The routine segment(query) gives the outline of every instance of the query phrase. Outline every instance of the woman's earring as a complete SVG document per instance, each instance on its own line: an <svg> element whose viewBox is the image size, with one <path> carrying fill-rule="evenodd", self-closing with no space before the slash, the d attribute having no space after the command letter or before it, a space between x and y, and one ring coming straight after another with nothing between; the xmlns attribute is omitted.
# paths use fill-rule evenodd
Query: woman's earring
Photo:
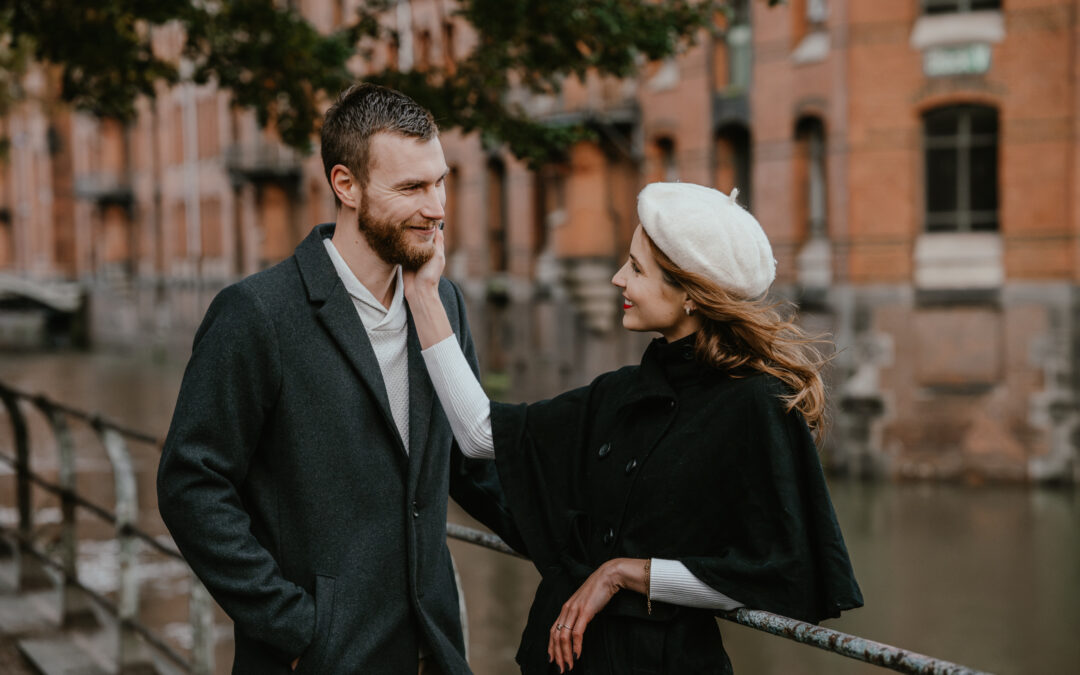
<svg viewBox="0 0 1080 675"><path fill-rule="evenodd" d="M691 315L692 311L691 307L687 305L688 306L684 306L684 309L687 316Z"/></svg>

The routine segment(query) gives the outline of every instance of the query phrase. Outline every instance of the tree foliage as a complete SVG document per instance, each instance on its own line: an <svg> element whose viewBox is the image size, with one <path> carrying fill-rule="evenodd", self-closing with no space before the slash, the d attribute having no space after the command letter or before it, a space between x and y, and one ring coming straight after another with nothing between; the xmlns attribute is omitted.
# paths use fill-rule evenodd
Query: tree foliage
<svg viewBox="0 0 1080 675"><path fill-rule="evenodd" d="M287 3L276 0L16 0L0 13L0 68L17 73L29 56L58 70L61 99L95 115L131 120L139 96L153 97L161 87L189 78L198 84L212 81L231 92L234 105L253 108L262 124L272 121L284 142L307 149L320 117L321 105L354 79L347 64L356 53L364 56L362 45L376 45L399 37L380 20L396 4L395 0L368 0L348 28L332 34L321 34ZM543 161L579 135L580 129L552 126L533 120L507 94L514 86L538 93L557 93L564 78L594 72L622 77L632 74L645 60L663 59L711 25L728 0L459 0L455 12L475 29L476 45L469 55L454 65L403 72L389 69L365 77L405 91L433 111L441 126L480 131L493 143L507 143L515 154L535 162ZM177 23L183 30L182 59L155 53L151 39L154 28ZM0 113L6 96L17 97L17 77L0 81Z"/></svg>

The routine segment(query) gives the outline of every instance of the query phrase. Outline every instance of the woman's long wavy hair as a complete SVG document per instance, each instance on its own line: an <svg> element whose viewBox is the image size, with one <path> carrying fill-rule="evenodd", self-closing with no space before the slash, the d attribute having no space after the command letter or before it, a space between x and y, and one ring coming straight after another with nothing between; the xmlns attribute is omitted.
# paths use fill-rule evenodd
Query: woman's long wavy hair
<svg viewBox="0 0 1080 675"><path fill-rule="evenodd" d="M661 251L643 231L643 235L667 281L686 291L701 319L702 327L697 336L696 351L698 359L718 369L730 372L750 369L775 376L785 383L793 393L784 398L788 410L797 409L819 439L824 429L826 405L824 384L820 372L827 360L816 347L828 341L820 337L810 336L792 321L783 318L777 310L777 304L738 298L703 276L683 270Z"/></svg>

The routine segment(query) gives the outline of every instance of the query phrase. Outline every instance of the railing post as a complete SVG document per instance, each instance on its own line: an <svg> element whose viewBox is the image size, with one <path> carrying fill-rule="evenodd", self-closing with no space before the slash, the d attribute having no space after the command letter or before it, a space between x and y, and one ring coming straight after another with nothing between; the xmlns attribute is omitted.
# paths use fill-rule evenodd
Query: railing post
<svg viewBox="0 0 1080 675"><path fill-rule="evenodd" d="M199 579L192 572L189 599L189 610L193 641L191 657L191 675L213 675L215 663L214 654L215 641L214 626L214 602L208 591Z"/></svg>
<svg viewBox="0 0 1080 675"><path fill-rule="evenodd" d="M112 466L116 499L116 524L118 547L119 586L117 607L118 615L117 675L139 675L156 672L135 628L139 610L139 584L137 574L138 541L131 531L137 520L138 506L135 475L129 452L122 436L116 429L95 423Z"/></svg>
<svg viewBox="0 0 1080 675"><path fill-rule="evenodd" d="M76 487L75 446L66 416L46 399L38 396L33 402L49 422L57 442L57 450L59 462L58 481L63 491L61 498L62 521L60 536L60 561L62 566L63 580L59 590L60 623L63 628L96 626L97 622L88 597L76 584L78 578L77 561L77 525L76 504L74 498Z"/></svg>
<svg viewBox="0 0 1080 675"><path fill-rule="evenodd" d="M462 631L466 662L468 661L469 655L469 638L468 619L466 603L466 599L461 579L455 561L451 554L450 559L457 592L459 599L459 615Z"/></svg>
<svg viewBox="0 0 1080 675"><path fill-rule="evenodd" d="M15 449L16 467L16 504L18 515L17 533L20 539L15 548L17 573L17 590L23 591L47 588L54 584L42 562L28 552L32 542L33 528L32 486L30 475L30 454L29 437L25 418L19 407L17 397L7 389L0 389L0 396L11 420Z"/></svg>

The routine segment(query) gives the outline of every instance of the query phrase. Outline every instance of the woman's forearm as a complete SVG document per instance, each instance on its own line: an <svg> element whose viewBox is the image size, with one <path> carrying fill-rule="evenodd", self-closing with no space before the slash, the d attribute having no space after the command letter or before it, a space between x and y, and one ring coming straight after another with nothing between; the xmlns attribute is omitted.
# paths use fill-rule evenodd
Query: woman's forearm
<svg viewBox="0 0 1080 675"><path fill-rule="evenodd" d="M684 606L717 610L732 610L744 605L700 581L681 561L653 558L647 568L644 559L630 558L617 558L606 563L614 568L614 584L621 588L647 595L649 599Z"/></svg>
<svg viewBox="0 0 1080 675"><path fill-rule="evenodd" d="M424 292L420 292L409 298L409 308L413 318L422 349L426 349L440 342L453 334L449 319L438 293L437 287Z"/></svg>
<svg viewBox="0 0 1080 675"><path fill-rule="evenodd" d="M649 586L651 599L684 606L716 610L732 610L743 606L743 604L716 590L699 579L682 563L675 560L653 559L651 566L651 578Z"/></svg>
<svg viewBox="0 0 1080 675"><path fill-rule="evenodd" d="M494 459L494 450L490 416L490 402L468 364L453 333L449 337L423 350L422 354L433 386L445 412L462 453L471 458Z"/></svg>

